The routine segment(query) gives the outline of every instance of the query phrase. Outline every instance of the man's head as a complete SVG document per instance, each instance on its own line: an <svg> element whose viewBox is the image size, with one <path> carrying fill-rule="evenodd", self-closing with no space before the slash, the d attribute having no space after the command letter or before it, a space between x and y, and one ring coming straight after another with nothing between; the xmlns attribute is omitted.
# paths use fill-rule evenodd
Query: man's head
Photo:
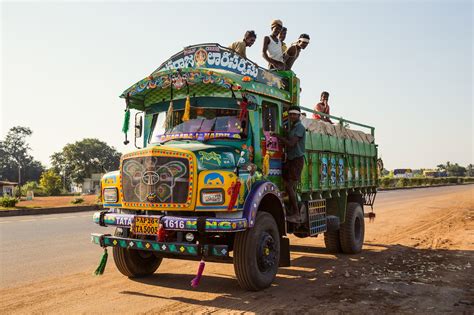
<svg viewBox="0 0 474 315"><path fill-rule="evenodd" d="M327 102L329 97L329 93L327 91L323 91L321 94L321 99L320 97L321 102L327 101L325 102Z"/></svg>
<svg viewBox="0 0 474 315"><path fill-rule="evenodd" d="M252 30L250 30L246 32L244 36L244 42L245 42L247 47L251 47L255 42L257 36L255 32Z"/></svg>
<svg viewBox="0 0 474 315"><path fill-rule="evenodd" d="M278 36L278 37L280 41L284 41L286 38L287 33L287 29L286 27L282 27L282 28Z"/></svg>
<svg viewBox="0 0 474 315"><path fill-rule="evenodd" d="M288 111L289 116L289 120L293 123L299 120L300 118L301 111L299 107L297 106L291 106Z"/></svg>
<svg viewBox="0 0 474 315"><path fill-rule="evenodd" d="M283 24L281 20L276 19L271 22L271 28L272 32L271 35L274 36L279 36L277 35L281 32L283 25Z"/></svg>
<svg viewBox="0 0 474 315"><path fill-rule="evenodd" d="M301 34L297 42L297 44L301 49L305 49L308 46L310 38L308 34Z"/></svg>

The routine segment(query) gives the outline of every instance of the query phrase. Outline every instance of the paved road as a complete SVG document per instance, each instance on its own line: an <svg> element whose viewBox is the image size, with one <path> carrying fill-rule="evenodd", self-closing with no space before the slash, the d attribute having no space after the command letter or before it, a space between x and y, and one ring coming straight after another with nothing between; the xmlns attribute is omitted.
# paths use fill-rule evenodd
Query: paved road
<svg viewBox="0 0 474 315"><path fill-rule="evenodd" d="M89 236L92 232L113 233L113 228L104 228L98 226L91 221L93 212L83 212L75 214L59 214L0 218L0 287L4 288L16 286L25 283L39 280L53 276L60 276L89 270L92 272L98 263L101 253L99 248L91 244ZM454 192L472 190L472 185L456 186L387 191L379 192L376 199L375 208L378 218L383 215L385 209L394 209L393 205L409 202L413 199L428 198Z"/></svg>

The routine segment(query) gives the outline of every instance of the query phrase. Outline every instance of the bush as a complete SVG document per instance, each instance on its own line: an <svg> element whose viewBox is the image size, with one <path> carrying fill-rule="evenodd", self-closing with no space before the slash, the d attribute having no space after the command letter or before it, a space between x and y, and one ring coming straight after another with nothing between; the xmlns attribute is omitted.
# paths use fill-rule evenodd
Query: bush
<svg viewBox="0 0 474 315"><path fill-rule="evenodd" d="M70 202L73 204L80 204L84 202L84 199L79 197L75 198Z"/></svg>
<svg viewBox="0 0 474 315"><path fill-rule="evenodd" d="M405 187L407 187L409 183L409 179L407 178L399 178L397 184L396 182L396 187L400 188Z"/></svg>
<svg viewBox="0 0 474 315"><path fill-rule="evenodd" d="M48 195L57 195L60 193L61 189L61 177L52 170L49 170L42 173L40 180L40 184Z"/></svg>
<svg viewBox="0 0 474 315"><path fill-rule="evenodd" d="M17 198L6 196L2 197L0 197L0 206L3 207L15 207L16 203L20 202L19 201Z"/></svg>

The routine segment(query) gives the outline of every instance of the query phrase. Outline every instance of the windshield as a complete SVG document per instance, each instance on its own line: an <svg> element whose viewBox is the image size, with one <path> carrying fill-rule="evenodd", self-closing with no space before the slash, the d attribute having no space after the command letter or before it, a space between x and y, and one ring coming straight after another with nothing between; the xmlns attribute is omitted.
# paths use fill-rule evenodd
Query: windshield
<svg viewBox="0 0 474 315"><path fill-rule="evenodd" d="M201 141L206 140L220 138L240 139L244 137L243 125L237 116L238 111L229 109L218 109L214 108L206 109L199 108L191 110L192 119L182 122L183 111L174 111L170 128L165 128L166 122L166 112L161 112L153 115L151 134L149 140L150 143L160 143L175 139L192 139Z"/></svg>

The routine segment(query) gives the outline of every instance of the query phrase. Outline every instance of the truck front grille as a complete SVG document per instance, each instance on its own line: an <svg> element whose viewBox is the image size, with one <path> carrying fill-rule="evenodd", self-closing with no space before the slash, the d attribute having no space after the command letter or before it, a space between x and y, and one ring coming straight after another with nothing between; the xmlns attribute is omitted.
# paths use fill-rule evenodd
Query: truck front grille
<svg viewBox="0 0 474 315"><path fill-rule="evenodd" d="M157 205L164 206L172 204L184 204L189 201L190 185L190 167L189 160L183 157L153 156L141 156L123 160L122 165L122 186L123 200L127 203L138 203L152 206Z"/></svg>

